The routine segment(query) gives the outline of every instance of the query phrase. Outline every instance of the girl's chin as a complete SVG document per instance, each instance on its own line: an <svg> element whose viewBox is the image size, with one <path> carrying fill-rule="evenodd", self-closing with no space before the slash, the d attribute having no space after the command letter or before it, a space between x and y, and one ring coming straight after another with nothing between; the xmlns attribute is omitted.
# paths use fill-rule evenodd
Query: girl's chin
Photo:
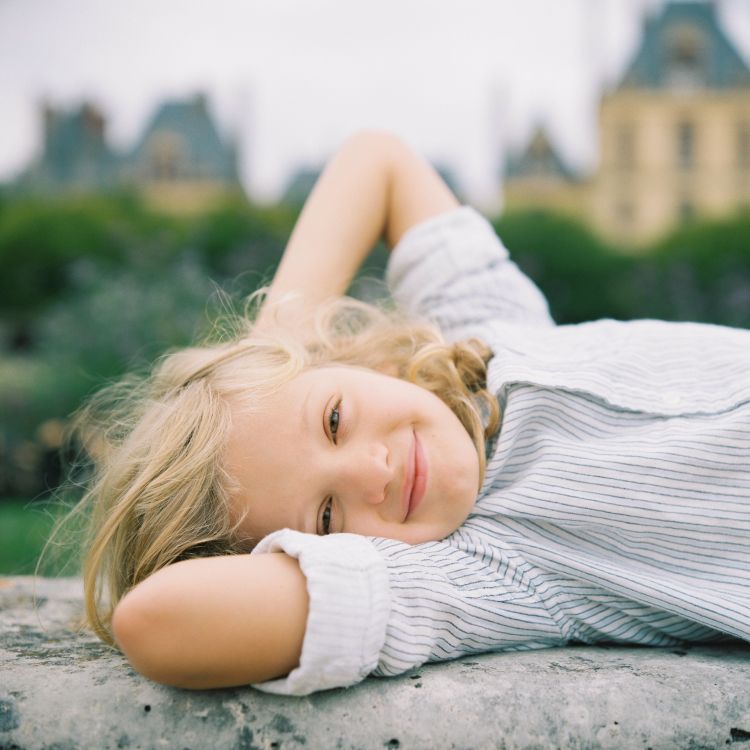
<svg viewBox="0 0 750 750"><path fill-rule="evenodd" d="M441 541L454 532L461 524L459 524L454 527L450 524L429 525L425 524L408 529L404 527L400 532L398 540L410 545Z"/></svg>

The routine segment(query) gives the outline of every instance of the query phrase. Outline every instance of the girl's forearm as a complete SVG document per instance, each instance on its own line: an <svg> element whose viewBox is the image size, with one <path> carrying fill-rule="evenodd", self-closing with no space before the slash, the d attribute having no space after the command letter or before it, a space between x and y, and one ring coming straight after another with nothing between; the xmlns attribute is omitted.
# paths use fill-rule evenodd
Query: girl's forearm
<svg viewBox="0 0 750 750"><path fill-rule="evenodd" d="M308 199L295 226L272 284L270 302L290 291L302 293L306 304L313 306L326 299L343 294L357 270L373 246L383 234L387 218L394 144L394 139L386 134L374 133L360 133L347 142L325 168Z"/></svg>
<svg viewBox="0 0 750 750"><path fill-rule="evenodd" d="M392 248L407 229L426 218L457 206L456 199L431 166L395 135L367 130L352 137L326 167L303 209L291 237L272 285L268 301L273 302L291 291L301 295L301 307L309 309L328 299L344 294L360 266L376 242L383 237Z"/></svg>
<svg viewBox="0 0 750 750"><path fill-rule="evenodd" d="M309 605L305 579L296 560L280 553L193 559L173 564L155 573L128 593L117 606L113 619L115 637L127 658L142 675L159 682L179 687L200 689L233 686L263 681L285 675L299 664Z"/></svg>

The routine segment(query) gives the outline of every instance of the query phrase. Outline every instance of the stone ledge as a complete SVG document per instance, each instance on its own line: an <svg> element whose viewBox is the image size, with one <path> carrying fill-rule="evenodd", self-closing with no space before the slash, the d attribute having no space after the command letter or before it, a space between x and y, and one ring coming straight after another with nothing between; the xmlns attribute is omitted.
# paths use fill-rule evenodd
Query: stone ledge
<svg viewBox="0 0 750 750"><path fill-rule="evenodd" d="M177 750L313 750L332 748L431 750L436 748L524 750L592 750L597 747L616 750L705 750L731 747L750 750L750 645L737 642L721 648L661 649L582 647L471 657L445 664L427 666L395 679L368 679L358 686L297 699L265 695L250 688L193 692L164 687L140 678L122 657L87 634L75 635L67 627L81 609L80 581L69 579L39 579L36 584L37 608L35 612L31 578L0 578L0 750L152 749Z"/></svg>

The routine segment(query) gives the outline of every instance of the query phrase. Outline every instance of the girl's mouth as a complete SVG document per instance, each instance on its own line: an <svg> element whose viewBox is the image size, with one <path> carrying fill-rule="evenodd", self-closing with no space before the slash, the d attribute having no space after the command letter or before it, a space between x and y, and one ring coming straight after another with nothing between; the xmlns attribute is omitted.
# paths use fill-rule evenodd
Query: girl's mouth
<svg viewBox="0 0 750 750"><path fill-rule="evenodd" d="M428 470L426 454L415 431L414 438L409 453L409 461L407 475L407 480L405 489L408 489L408 500L407 512L404 520L408 520L419 505L424 496L427 484Z"/></svg>

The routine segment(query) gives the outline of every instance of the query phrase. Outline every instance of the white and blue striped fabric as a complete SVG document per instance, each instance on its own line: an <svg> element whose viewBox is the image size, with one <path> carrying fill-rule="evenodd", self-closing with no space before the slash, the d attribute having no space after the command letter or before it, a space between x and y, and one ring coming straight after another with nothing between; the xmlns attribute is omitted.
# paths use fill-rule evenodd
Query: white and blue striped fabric
<svg viewBox="0 0 750 750"><path fill-rule="evenodd" d="M435 320L452 340L478 335L494 350L487 381L503 407L502 429L489 445L486 478L473 512L461 528L441 542L411 546L395 541L342 534L321 538L284 529L262 541L255 552L282 550L298 558L309 583L310 611L300 666L286 678L256 686L271 692L298 694L354 683L369 674L393 675L428 661L444 660L475 652L540 648L572 642L614 641L659 646L736 636L750 640L750 331L693 324L603 321L575 326L555 327L541 293L513 264L487 221L467 207L428 220L409 231L394 251L388 273L394 295L409 315Z"/></svg>

